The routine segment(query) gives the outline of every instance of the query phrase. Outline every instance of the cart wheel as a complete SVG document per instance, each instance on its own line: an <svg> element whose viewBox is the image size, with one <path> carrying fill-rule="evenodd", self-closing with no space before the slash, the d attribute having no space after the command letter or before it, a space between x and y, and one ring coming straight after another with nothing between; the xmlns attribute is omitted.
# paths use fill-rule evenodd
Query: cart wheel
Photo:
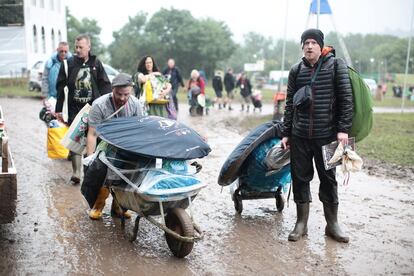
<svg viewBox="0 0 414 276"><path fill-rule="evenodd" d="M175 208L170 210L166 216L165 222L167 227L182 236L189 237L194 237L194 227L191 219L184 209L180 208ZM189 254L192 250L194 242L188 242L180 241L171 236L166 233L166 239L168 246L173 254L175 256L179 258L183 258Z"/></svg>
<svg viewBox="0 0 414 276"><path fill-rule="evenodd" d="M232 199L234 202L234 206L236 211L240 214L241 214L243 210L243 206L242 199L241 195L237 193L234 193L232 197Z"/></svg>
<svg viewBox="0 0 414 276"><path fill-rule="evenodd" d="M284 210L285 201L281 191L278 190L280 189L278 189L275 195L277 211L282 212L283 208Z"/></svg>

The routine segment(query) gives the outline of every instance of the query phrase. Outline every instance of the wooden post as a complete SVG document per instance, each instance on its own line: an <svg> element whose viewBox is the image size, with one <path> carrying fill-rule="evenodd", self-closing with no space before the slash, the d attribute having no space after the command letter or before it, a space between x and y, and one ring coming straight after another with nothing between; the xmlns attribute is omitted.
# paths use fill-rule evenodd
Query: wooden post
<svg viewBox="0 0 414 276"><path fill-rule="evenodd" d="M3 136L2 139L2 146L1 150L2 154L2 172L7 174L9 165L8 155L9 157L8 150L8 138L5 136Z"/></svg>

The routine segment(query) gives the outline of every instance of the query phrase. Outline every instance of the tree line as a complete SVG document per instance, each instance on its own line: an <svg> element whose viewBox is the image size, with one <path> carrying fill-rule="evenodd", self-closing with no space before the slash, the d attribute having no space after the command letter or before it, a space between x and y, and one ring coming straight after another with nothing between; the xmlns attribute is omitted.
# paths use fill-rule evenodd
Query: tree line
<svg viewBox="0 0 414 276"><path fill-rule="evenodd" d="M76 18L67 10L68 39L71 43L78 33L87 33L91 36L92 44L92 51L114 67L126 72L132 73L136 71L139 59L145 55L152 55L160 67L164 66L167 59L173 57L186 77L192 69L203 69L210 77L215 69L224 70L228 67L232 67L237 72L242 71L244 63L254 63L259 60L265 60L264 76L271 70L281 70L283 40L266 37L258 33L252 32L246 34L241 43L236 43L228 26L223 22L208 18L196 18L188 10L168 9L162 8L150 17L146 13L140 12L134 16L128 18L128 22L118 31L113 32L113 41L107 48L102 44L99 38L101 30L96 20L84 18L80 20ZM390 35L370 34L348 34L343 37L354 66L360 73L371 74L380 72L399 73L404 72L406 59L408 39ZM285 71L301 59L301 51L298 40L286 40ZM343 53L335 32L331 32L325 35L325 45L331 45L335 47L337 56L343 57ZM413 66L414 50L412 50L408 73L414 73Z"/></svg>

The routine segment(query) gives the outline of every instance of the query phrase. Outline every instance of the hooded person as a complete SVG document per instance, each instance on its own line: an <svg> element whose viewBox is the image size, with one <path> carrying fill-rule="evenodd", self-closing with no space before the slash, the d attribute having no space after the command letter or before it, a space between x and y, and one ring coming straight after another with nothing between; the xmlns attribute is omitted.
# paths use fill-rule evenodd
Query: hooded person
<svg viewBox="0 0 414 276"><path fill-rule="evenodd" d="M314 161L320 182L319 191L319 200L322 201L326 221L325 234L338 242L348 242L349 238L340 228L337 218L339 204L335 169L325 170L322 154L322 146L337 140L345 146L348 142L348 134L351 128L353 112L352 90L346 63L341 59L335 57L335 50L331 47L324 47L324 35L319 29L308 29L301 35L301 42L303 54L302 60L291 68L288 79L287 97L282 130L282 144L285 149L290 148L291 158L291 166L293 194L297 212L297 219L294 229L288 236L288 241L296 241L307 234L307 227L310 203L312 199L310 191L310 183L314 175ZM300 97L307 101L300 101ZM308 93L302 93L305 89Z"/></svg>

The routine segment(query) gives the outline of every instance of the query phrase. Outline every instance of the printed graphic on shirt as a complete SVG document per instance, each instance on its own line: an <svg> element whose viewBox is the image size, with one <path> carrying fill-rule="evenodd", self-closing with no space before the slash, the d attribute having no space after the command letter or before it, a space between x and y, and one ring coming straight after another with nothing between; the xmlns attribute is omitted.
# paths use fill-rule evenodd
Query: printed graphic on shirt
<svg viewBox="0 0 414 276"><path fill-rule="evenodd" d="M84 67L79 70L75 84L74 99L75 102L81 103L85 103L89 102L92 98L92 86L90 68L88 67Z"/></svg>

